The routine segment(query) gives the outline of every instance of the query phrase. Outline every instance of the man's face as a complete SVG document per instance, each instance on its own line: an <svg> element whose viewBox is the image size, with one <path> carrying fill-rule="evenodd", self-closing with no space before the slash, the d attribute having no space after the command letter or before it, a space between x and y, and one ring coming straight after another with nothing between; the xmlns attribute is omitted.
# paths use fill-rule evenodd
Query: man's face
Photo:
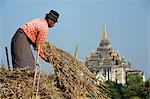
<svg viewBox="0 0 150 99"><path fill-rule="evenodd" d="M49 19L48 20L48 24L49 28L53 27L55 24L55 22L53 20Z"/></svg>

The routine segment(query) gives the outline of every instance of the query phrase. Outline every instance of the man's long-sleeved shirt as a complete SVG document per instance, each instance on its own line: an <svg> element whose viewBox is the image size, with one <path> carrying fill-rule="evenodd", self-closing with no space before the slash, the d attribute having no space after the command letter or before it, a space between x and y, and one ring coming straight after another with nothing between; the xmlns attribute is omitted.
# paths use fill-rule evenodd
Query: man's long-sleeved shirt
<svg viewBox="0 0 150 99"><path fill-rule="evenodd" d="M35 50L37 50L39 45L40 45L40 52L39 56L40 55L42 59L45 59L45 56L42 49L43 46L45 41L48 34L48 24L46 20L44 19L36 18L38 19L35 19L21 26L21 30L22 28L23 30L27 36L31 41L34 45L35 43Z"/></svg>

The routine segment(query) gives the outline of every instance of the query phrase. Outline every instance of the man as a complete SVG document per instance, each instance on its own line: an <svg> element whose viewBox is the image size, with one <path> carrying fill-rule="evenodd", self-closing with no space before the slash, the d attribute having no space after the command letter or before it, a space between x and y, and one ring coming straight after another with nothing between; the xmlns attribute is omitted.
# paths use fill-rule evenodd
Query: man
<svg viewBox="0 0 150 99"><path fill-rule="evenodd" d="M51 10L46 16L45 18L38 18L31 21L21 26L17 31L13 37L11 43L11 50L12 60L13 68L22 68L28 66L29 66L29 70L33 70L35 66L35 63L31 48L30 47L31 44L33 46L35 50L37 50L39 45L40 45L40 52L39 54L42 59L45 60L45 57L42 48L46 38L48 34L48 28L50 28L54 26L58 19L59 15L60 14L53 10Z"/></svg>

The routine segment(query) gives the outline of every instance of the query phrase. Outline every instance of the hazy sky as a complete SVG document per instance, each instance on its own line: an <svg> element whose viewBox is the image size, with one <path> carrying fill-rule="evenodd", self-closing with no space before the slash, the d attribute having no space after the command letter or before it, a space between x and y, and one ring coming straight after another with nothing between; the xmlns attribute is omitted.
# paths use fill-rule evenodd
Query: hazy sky
<svg viewBox="0 0 150 99"><path fill-rule="evenodd" d="M56 46L63 49L73 55L76 44L80 45L79 46L79 52L78 59L83 58L84 62L86 56L90 54L91 50L96 51L97 47L98 47L103 34L103 26L106 22L107 28L108 37L111 43L111 46L121 53L120 54L124 56L127 61L130 58L132 62L133 68L141 70L145 72L146 77L150 77L150 35L150 0L0 0L0 61L1 59L5 65L6 63L5 46L7 46L9 50L9 58L11 64L10 45L11 39L14 34L19 27L23 24L35 18L44 18L46 13L53 9L59 12L60 16L58 22L54 28L49 29L49 33L46 41L50 41ZM48 71L52 69L48 68L44 63L42 66L43 70Z"/></svg>

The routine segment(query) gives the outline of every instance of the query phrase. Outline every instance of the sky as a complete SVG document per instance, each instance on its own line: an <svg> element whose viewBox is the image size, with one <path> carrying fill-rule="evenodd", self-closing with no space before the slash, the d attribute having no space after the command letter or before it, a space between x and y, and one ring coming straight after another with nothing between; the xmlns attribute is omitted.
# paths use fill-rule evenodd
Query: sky
<svg viewBox="0 0 150 99"><path fill-rule="evenodd" d="M118 52L125 57L126 62L129 58L132 61L133 69L138 69L144 72L146 78L150 78L150 18L150 0L0 0L0 63L7 64L6 60L5 47L8 47L9 59L11 64L10 42L12 37L18 28L23 24L36 18L44 18L46 13L53 9L59 12L60 16L57 23L56 23L54 28L50 28L48 36L46 40L52 42L56 47L61 48L66 51L73 56L76 44L79 46L78 52L78 59L82 59L85 61L86 56L91 54L91 50L97 51L95 50L98 48L103 34L103 27L106 23L108 37L112 47ZM49 64L41 63L43 71L53 71ZM33 50L34 55L37 54Z"/></svg>

